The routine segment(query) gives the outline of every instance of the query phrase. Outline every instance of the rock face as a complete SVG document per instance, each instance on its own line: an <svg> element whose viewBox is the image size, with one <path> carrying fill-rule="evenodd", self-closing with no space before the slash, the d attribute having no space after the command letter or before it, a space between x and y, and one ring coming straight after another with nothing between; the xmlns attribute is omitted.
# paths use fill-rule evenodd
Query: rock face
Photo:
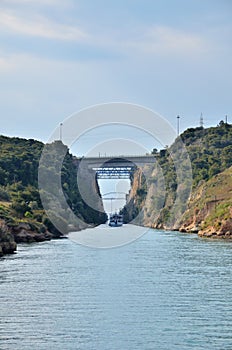
<svg viewBox="0 0 232 350"><path fill-rule="evenodd" d="M137 225L146 226L155 228L158 223L158 219L160 211L163 206L165 198L164 197L164 180L159 168L155 163L152 167L148 166L144 166L140 168L136 169L134 173L130 192L127 199L127 205L123 208L124 221L126 218L126 222L130 222ZM149 181L153 178L155 182Z"/></svg>
<svg viewBox="0 0 232 350"><path fill-rule="evenodd" d="M143 225L144 223L144 214L143 209L140 213L140 216L138 217L139 210L137 209L141 207L140 203L141 203L145 202L144 201L142 197L137 195L139 189L141 189L142 185L142 173L141 169L137 169L134 174L133 176L133 180L130 192L127 199L127 203L126 208L125 206L123 210L124 222L127 223L131 223L139 225Z"/></svg>
<svg viewBox="0 0 232 350"><path fill-rule="evenodd" d="M124 210L130 223L139 212L139 224L160 229L179 230L183 232L199 233L200 236L229 238L232 234L231 230L232 186L232 125L225 123L221 121L217 127L205 128L201 127L188 129L175 140L173 144L158 153L154 152L156 156L153 172L146 177L147 188L145 189L139 178L140 174L136 172L132 178L130 199L131 203L127 203ZM187 152L183 151L180 140L184 143Z"/></svg>
<svg viewBox="0 0 232 350"><path fill-rule="evenodd" d="M2 219L0 222L0 257L6 254L10 254L14 253L17 249L17 243L27 243L40 242L50 240L54 237L50 232L46 231L41 233L33 230L29 224L23 222L13 227L8 227Z"/></svg>
<svg viewBox="0 0 232 350"><path fill-rule="evenodd" d="M180 227L180 232L192 232L197 233L201 237L224 238L232 238L232 195L231 197L232 189L232 167L215 176L210 180L201 184L192 194L189 202L188 209L185 213L182 219L182 223Z"/></svg>
<svg viewBox="0 0 232 350"><path fill-rule="evenodd" d="M178 225L167 227L165 223L165 214L168 214L168 202L169 198L167 197L163 211L159 209L163 206L164 202L161 195L162 191L158 193L152 190L152 186L148 187L145 197L141 195L139 192L142 185L141 174L139 170L135 173L129 198L129 202L126 208L126 214L129 214L129 220L133 220L133 210L137 209L137 215L140 210L138 225L147 226L159 229L166 229L179 230L180 232L193 233L197 234L201 237L232 239L232 166L207 181L203 181L194 189L188 202L188 206L181 219ZM160 198L160 207L157 206L157 198ZM154 169L152 175L159 179ZM163 187L159 184L158 189Z"/></svg>
<svg viewBox="0 0 232 350"><path fill-rule="evenodd" d="M9 242L0 242L0 256L2 256L6 254L13 254L17 249L17 247L16 242L14 242L13 240Z"/></svg>
<svg viewBox="0 0 232 350"><path fill-rule="evenodd" d="M53 236L52 235L51 233L47 231L43 232L40 233L32 230L29 224L25 223L20 223L20 224L12 228L12 233L14 237L16 243L25 243L40 242L48 240L51 240Z"/></svg>
<svg viewBox="0 0 232 350"><path fill-rule="evenodd" d="M79 230L104 223L107 219L96 178L95 171L81 165L83 159L78 159L71 154L67 146L58 140L46 145L32 139L11 138L0 135L0 171L1 175L0 192L0 254L12 253L16 248L16 243L25 242L39 242L56 238L63 238L69 232L73 230Z"/></svg>
<svg viewBox="0 0 232 350"><path fill-rule="evenodd" d="M221 223L221 227L222 228L218 229L213 226L208 227L207 229L199 230L198 235L202 237L222 238L228 239L232 239L232 218L225 220Z"/></svg>
<svg viewBox="0 0 232 350"><path fill-rule="evenodd" d="M14 237L5 224L1 221L0 224L0 256L2 256L5 254L11 254L15 252L17 248L16 241L15 243Z"/></svg>

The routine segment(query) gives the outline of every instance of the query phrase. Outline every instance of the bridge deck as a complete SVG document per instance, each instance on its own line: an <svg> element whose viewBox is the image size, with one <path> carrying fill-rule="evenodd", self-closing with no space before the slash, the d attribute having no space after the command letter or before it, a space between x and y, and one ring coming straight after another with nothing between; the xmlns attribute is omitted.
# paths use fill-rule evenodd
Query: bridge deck
<svg viewBox="0 0 232 350"><path fill-rule="evenodd" d="M98 179L126 179L130 178L130 175L135 167L136 166L142 166L154 164L156 160L154 155L150 155L134 156L127 156L121 155L123 156L114 156L92 157L83 157L81 161L85 163L88 168L96 171Z"/></svg>
<svg viewBox="0 0 232 350"><path fill-rule="evenodd" d="M151 155L135 156L126 156L123 155L119 156L114 156L94 157L83 157L82 160L86 162L91 166L95 164L108 164L108 165L112 164L112 166L116 166L118 164L122 165L123 164L133 163L136 164L140 164L155 163L155 156Z"/></svg>

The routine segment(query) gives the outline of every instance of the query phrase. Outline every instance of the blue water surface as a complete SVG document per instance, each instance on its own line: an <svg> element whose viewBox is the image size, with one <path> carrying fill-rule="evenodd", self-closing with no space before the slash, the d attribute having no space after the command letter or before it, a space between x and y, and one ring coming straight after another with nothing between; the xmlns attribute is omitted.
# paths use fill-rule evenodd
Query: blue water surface
<svg viewBox="0 0 232 350"><path fill-rule="evenodd" d="M28 245L19 245L18 254L0 258L0 350L6 350L41 350L147 350L217 350L232 350L232 243L218 240L201 240L197 236L154 230L150 230L143 237L135 242L119 248L109 249L94 249L81 246L69 240L59 240Z"/></svg>

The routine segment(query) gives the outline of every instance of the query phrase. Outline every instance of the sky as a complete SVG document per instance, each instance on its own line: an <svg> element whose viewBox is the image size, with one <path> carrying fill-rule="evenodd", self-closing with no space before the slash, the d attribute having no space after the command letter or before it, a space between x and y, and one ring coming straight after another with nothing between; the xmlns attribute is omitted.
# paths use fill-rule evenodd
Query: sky
<svg viewBox="0 0 232 350"><path fill-rule="evenodd" d="M217 125L227 114L230 124L232 120L231 96L232 86L232 20L232 0L226 0L65 0L0 0L0 134L28 138L32 138L46 142L65 120L79 111L101 103L122 102L143 106L156 112L168 121L173 128L177 130L177 115L180 116L180 132L198 125L202 112L205 127ZM147 134L140 131L130 130L126 137L125 130L116 128L112 133L106 126L83 134L77 143L74 152L80 156L94 150L96 154L110 152L107 142L115 136L117 145L125 145L128 139L134 138L138 146L142 144L147 152L154 147L159 148ZM129 181L117 181L113 183L102 181L101 188L102 193L113 191L129 191ZM124 143L121 143L120 138L124 138ZM122 205L116 201L115 206ZM136 153L142 153L137 148Z"/></svg>
<svg viewBox="0 0 232 350"><path fill-rule="evenodd" d="M1 134L36 139L46 142L56 127L70 115L82 109L97 104L112 102L128 102L144 106L157 112L165 118L176 128L176 116L180 115L180 131L193 126L197 126L202 112L205 126L217 125L228 114L228 121L232 122L231 94L232 88L232 72L231 68L232 46L232 0L226 0L95 0L0 0L0 102Z"/></svg>

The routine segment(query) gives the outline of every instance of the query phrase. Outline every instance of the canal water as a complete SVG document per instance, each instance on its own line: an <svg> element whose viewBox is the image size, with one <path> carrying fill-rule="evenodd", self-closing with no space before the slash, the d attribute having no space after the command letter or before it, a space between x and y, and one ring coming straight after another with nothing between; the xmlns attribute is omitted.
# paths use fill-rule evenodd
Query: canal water
<svg viewBox="0 0 232 350"><path fill-rule="evenodd" d="M212 240L203 240L194 235L187 235L176 232L167 232L150 229L142 238L130 244L112 249L95 249L82 246L70 240L59 240L29 245L19 245L17 254L0 259L0 350L7 350L49 350L110 350L185 350L189 349L200 350L232 350L232 246L229 242Z"/></svg>

